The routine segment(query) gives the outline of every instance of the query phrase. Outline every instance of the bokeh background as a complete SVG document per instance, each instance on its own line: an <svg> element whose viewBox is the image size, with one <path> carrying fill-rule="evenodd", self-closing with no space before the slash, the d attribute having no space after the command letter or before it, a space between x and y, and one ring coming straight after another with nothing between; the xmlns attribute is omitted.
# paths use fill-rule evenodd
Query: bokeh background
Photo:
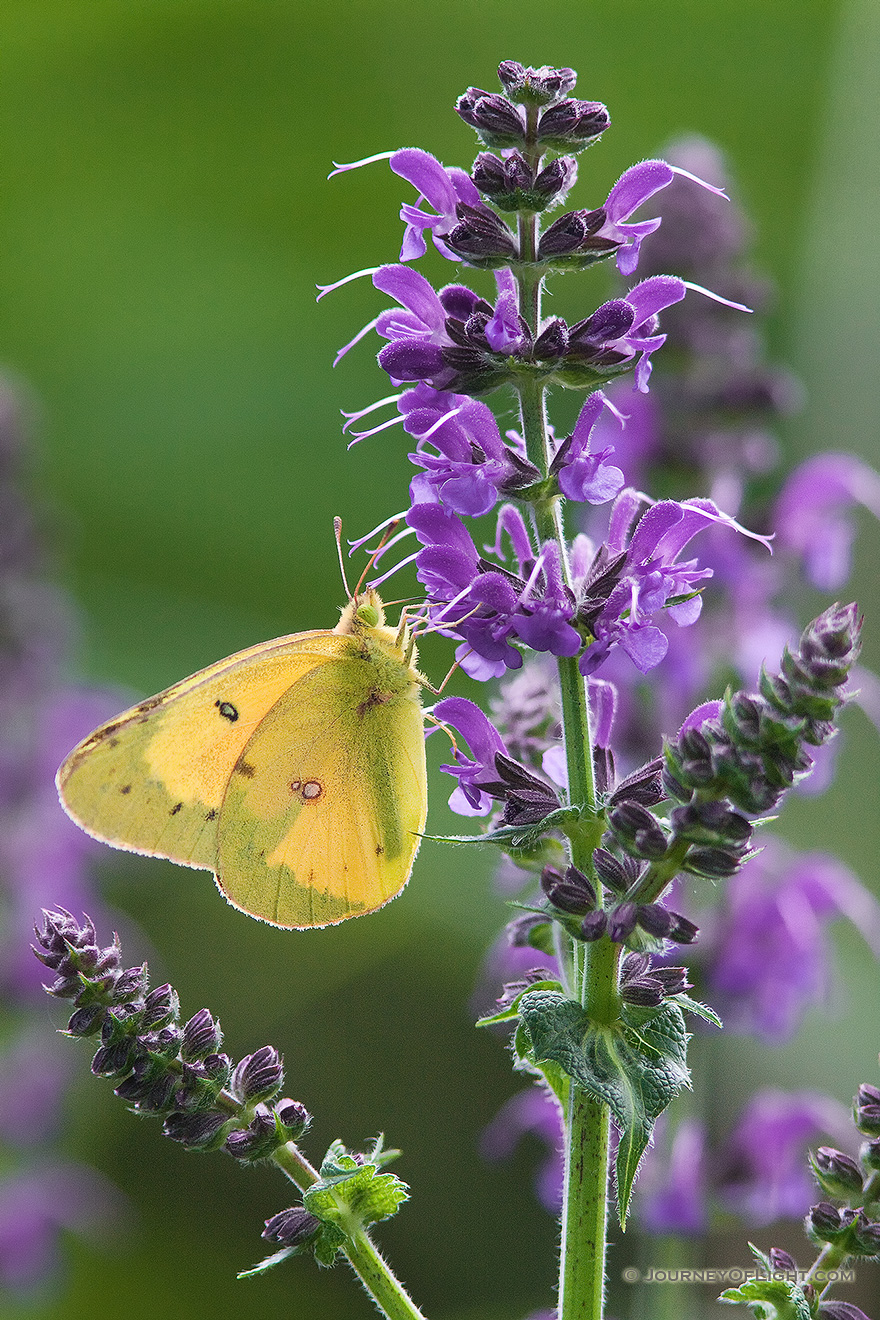
<svg viewBox="0 0 880 1320"><path fill-rule="evenodd" d="M608 103L613 128L583 160L575 205L596 206L622 170L682 131L699 130L723 146L756 229L755 258L779 288L770 352L802 374L809 402L784 435L793 459L822 447L849 449L880 462L877 348L880 337L880 247L877 243L880 11L873 0L629 0L626 5L445 0L4 0L0 26L0 364L23 394L37 460L33 481L58 571L82 618L72 673L139 697L260 638L333 623L342 596L332 539L333 514L358 535L404 504L409 471L398 430L346 450L338 413L387 393L368 340L332 371L333 353L381 306L366 280L315 304L314 285L396 257L404 186L383 165L325 182L330 163L417 143L448 163L471 163L475 140L451 109L468 84L492 86L500 58L575 66L581 95ZM415 1189L411 1204L378 1235L429 1315L447 1320L513 1320L552 1302L556 1227L531 1198L535 1145L506 1166L481 1165L478 1132L516 1085L499 1041L473 1031L468 1006L484 947L506 913L490 884L491 858L425 845L406 894L376 916L323 932L290 934L259 926L222 904L207 874L107 852L101 885L125 935L129 962L148 956L154 983L172 979L188 1013L205 1004L218 1014L237 1056L270 1041L286 1054L289 1091L314 1111L313 1158L336 1136L355 1146L382 1129L406 1152L397 1170ZM372 1313L343 1266L326 1273L297 1261L261 1280L236 1284L234 1274L261 1257L261 1221L289 1202L279 1175L184 1153L90 1080L82 1047L82 1085L72 1100L65 1140L70 1155L94 1163L126 1193L131 1210L114 1240L70 1244L67 1278L30 1306L35 1319L85 1320L100 1297L126 1316L359 1317ZM707 1083L720 1110L733 1109L755 1083L817 1087L846 1102L860 1079L876 1081L878 970L856 936L841 930L835 994L792 1044L777 1050L733 1039ZM781 830L801 845L835 848L877 892L879 742L858 712L850 712L842 771L830 796L786 808ZM867 614L866 662L880 667L879 529L866 517L859 544L856 592ZM593 308L605 292L601 275L564 283L558 306ZM449 663L441 645L425 646L424 667L438 679ZM435 777L430 826L442 831L447 790ZM721 1263L743 1261L745 1250L724 1242Z"/></svg>

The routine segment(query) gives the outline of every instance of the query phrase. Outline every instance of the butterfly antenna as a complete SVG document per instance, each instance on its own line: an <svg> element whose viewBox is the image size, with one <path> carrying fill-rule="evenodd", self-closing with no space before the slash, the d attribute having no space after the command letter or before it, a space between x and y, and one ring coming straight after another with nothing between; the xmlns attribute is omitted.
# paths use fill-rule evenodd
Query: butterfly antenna
<svg viewBox="0 0 880 1320"><path fill-rule="evenodd" d="M386 544L399 525L399 520L395 520L385 529L378 545L372 554L359 579L355 589L354 599L356 600L370 571L380 556Z"/></svg>
<svg viewBox="0 0 880 1320"><path fill-rule="evenodd" d="M352 601L352 597L347 578L344 563L344 559L341 546L342 528L342 518L338 515L333 518L334 532L338 555L339 564L342 578L347 598Z"/></svg>

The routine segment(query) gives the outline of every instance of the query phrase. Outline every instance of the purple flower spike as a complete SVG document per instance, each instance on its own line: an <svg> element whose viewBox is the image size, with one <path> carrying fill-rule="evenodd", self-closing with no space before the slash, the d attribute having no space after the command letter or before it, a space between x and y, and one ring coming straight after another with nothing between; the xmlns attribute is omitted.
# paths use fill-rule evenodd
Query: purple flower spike
<svg viewBox="0 0 880 1320"><path fill-rule="evenodd" d="M455 765L441 765L442 770L458 779L458 785L448 800L453 811L466 816L486 816L493 807L493 799L481 790L480 783L497 783L498 777L495 762L496 752L507 756L507 750L500 734L479 707L465 698L445 698L434 707L434 715L440 720L453 725L466 741L473 755L470 759L459 747L454 751Z"/></svg>
<svg viewBox="0 0 880 1320"><path fill-rule="evenodd" d="M854 455L843 453L821 453L801 464L788 478L777 502L774 520L782 544L802 558L806 575L810 582L822 591L834 591L846 582L851 569L851 548L855 530L849 512L854 505L861 504L880 518L880 475Z"/></svg>
<svg viewBox="0 0 880 1320"><path fill-rule="evenodd" d="M458 223L456 208L459 203L484 209L478 192L466 171L456 168L447 169L429 153L417 148L406 148L391 154L389 162L392 170L418 189L420 202L425 199L434 209L435 215L419 209L419 204L403 206L400 213L406 227L399 260L406 262L419 258L427 251L423 232L429 231L438 251L449 260L461 260L442 241Z"/></svg>
<svg viewBox="0 0 880 1320"><path fill-rule="evenodd" d="M595 236L622 243L617 254L617 266L623 276L630 276L638 265L640 249L643 240L661 225L659 218L629 224L624 222L649 198L672 182L676 174L686 177L715 194L726 198L724 191L710 184L687 171L670 165L663 160L647 160L628 169L611 189L603 209L607 218Z"/></svg>

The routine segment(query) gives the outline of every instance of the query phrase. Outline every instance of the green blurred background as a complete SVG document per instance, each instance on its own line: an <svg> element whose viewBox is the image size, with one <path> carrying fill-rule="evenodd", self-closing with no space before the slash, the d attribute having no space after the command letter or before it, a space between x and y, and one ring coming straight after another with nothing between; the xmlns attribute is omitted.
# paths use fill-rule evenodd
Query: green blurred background
<svg viewBox="0 0 880 1320"><path fill-rule="evenodd" d="M37 481L61 574L84 617L74 672L141 696L259 638L333 623L342 596L330 525L337 512L353 536L403 506L409 470L397 430L346 451L338 414L387 393L368 340L332 371L333 352L382 305L366 280L315 304L314 285L396 257L405 187L382 165L325 183L330 163L417 143L449 163L471 163L475 140L451 109L469 83L491 87L500 58L574 65L581 95L608 103L613 129L583 160L575 205L595 206L621 171L681 131L698 130L723 145L757 229L756 258L780 288L770 350L805 376L810 403L786 435L793 457L820 447L852 449L878 462L876 376L880 267L876 240L880 10L875 0L629 0L624 6L409 0L4 0L0 32L0 361L27 393L39 457ZM427 1312L438 1320L513 1320L552 1302L556 1228L530 1197L535 1145L506 1167L483 1167L475 1148L480 1129L516 1087L499 1041L473 1031L467 1006L484 945L505 915L489 884L489 858L451 856L426 844L406 894L376 916L323 932L290 934L259 926L222 904L206 874L107 852L101 882L120 916L130 960L149 956L154 983L172 979L188 1013L205 1004L221 1017L231 1053L273 1042L286 1054L289 1091L314 1111L313 1157L336 1135L355 1146L381 1129L406 1152L397 1170L415 1188L411 1205L378 1235ZM70 1286L32 1314L84 1320L99 1298L129 1319L211 1315L359 1318L372 1312L343 1267L321 1274L302 1261L246 1284L233 1276L261 1256L261 1221L290 1201L278 1175L186 1154L84 1077L69 1120L68 1150L102 1168L129 1196L132 1215L115 1243L71 1246ZM821 1049L805 1033L781 1051L732 1040L705 1085L714 1104L730 1111L755 1083L820 1087L847 1101L859 1079L876 1080L878 972L856 936L840 931L840 992L808 1024L823 1032ZM828 798L787 808L782 827L798 843L834 846L876 890L880 748L855 711L841 776ZM866 659L880 666L876 563L880 531L865 519L855 586L868 616ZM556 307L590 310L604 294L602 276L564 283ZM441 830L448 786L435 782L430 828ZM442 647L425 647L424 668L438 678L448 663ZM742 1262L741 1237L719 1245L720 1262ZM432 256L421 267L449 279L449 267Z"/></svg>

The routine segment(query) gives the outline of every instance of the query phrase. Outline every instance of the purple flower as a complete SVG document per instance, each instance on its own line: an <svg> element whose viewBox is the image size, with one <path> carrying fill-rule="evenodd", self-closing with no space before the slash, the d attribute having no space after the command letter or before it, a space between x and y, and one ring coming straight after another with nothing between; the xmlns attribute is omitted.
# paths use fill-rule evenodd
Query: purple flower
<svg viewBox="0 0 880 1320"><path fill-rule="evenodd" d="M617 266L623 276L630 276L638 265L640 248L643 240L661 225L660 218L633 223L625 223L634 212L653 195L668 185L678 175L686 177L711 192L723 197L727 195L722 190L681 168L672 166L661 160L647 160L627 169L611 190L603 208L606 218L601 227L595 231L595 236L621 243L617 256Z"/></svg>
<svg viewBox="0 0 880 1320"><path fill-rule="evenodd" d="M541 474L527 461L521 441L510 432L507 445L502 439L493 414L486 405L467 396L440 392L420 383L412 390L405 391L399 401L406 431L417 438L416 451L409 454L410 461L424 471L412 480L411 493L414 504L437 501L457 513L475 517L487 513L493 508L502 492L512 491L537 479Z"/></svg>
<svg viewBox="0 0 880 1320"><path fill-rule="evenodd" d="M396 382L428 380L437 388L443 388L443 382L451 381L454 373L444 366L442 346L453 346L446 330L447 307L425 277L411 268L399 264L380 267L373 277L375 287L395 298L405 310L392 309L379 315L376 325L378 333L391 342L379 352L379 363ZM444 290L450 303L453 298L473 308L478 301L476 294L455 285L452 291Z"/></svg>
<svg viewBox="0 0 880 1320"><path fill-rule="evenodd" d="M769 546L769 539L747 531L708 500L663 501L654 505L635 523L636 516L646 497L628 488L620 494L612 509L606 546L610 554L626 554L615 586L599 609L591 626L596 640L586 651L579 665L585 675L594 672L613 646L619 645L643 674L653 668L665 657L668 644L665 634L652 622L653 615L662 608L681 627L692 625L700 615L701 597L693 594L700 582L713 574L711 569L699 568L695 560L679 562L678 555L698 532L714 525L726 526ZM675 597L688 596L692 598L675 603Z"/></svg>
<svg viewBox="0 0 880 1320"><path fill-rule="evenodd" d="M589 317L570 327L568 354L601 371L603 367L613 368L617 375L621 368L638 357L635 372L636 389L647 392L651 368L650 356L665 342L666 335L658 333L657 315L660 311L684 298L687 290L685 282L673 276L651 276L630 290L625 297L611 300L602 305Z"/></svg>
<svg viewBox="0 0 880 1320"><path fill-rule="evenodd" d="M726 882L722 905L717 915L705 921L704 958L710 993L724 999L720 1010L728 1027L757 1034L774 1043L793 1036L807 1008L827 994L828 968L827 924L837 916L846 916L864 936L876 955L880 957L880 906L842 862L822 853L795 853L775 838L765 840L762 852Z"/></svg>
<svg viewBox="0 0 880 1320"><path fill-rule="evenodd" d="M591 443L599 418L608 402L600 390L589 395L582 408L572 434L560 446L556 453L550 471L558 475L560 489L567 499L594 504L602 504L614 498L623 487L625 479L622 471L608 462L614 450L609 446L591 453Z"/></svg>
<svg viewBox="0 0 880 1320"><path fill-rule="evenodd" d="M484 1130L481 1139L481 1152L484 1158L493 1162L510 1158L522 1137L532 1133L549 1148L535 1175L535 1192L540 1203L552 1214L557 1214L562 1201L564 1132L559 1105L547 1091L535 1085L509 1098Z"/></svg>
<svg viewBox="0 0 880 1320"><path fill-rule="evenodd" d="M708 1224L708 1180L707 1135L702 1123L692 1118L684 1118L679 1124L666 1150L662 1151L666 1125L663 1117L656 1126L654 1143L640 1176L636 1206L641 1227L652 1235L698 1236L706 1232Z"/></svg>
<svg viewBox="0 0 880 1320"><path fill-rule="evenodd" d="M444 631L461 637L467 645L456 653L465 671L477 678L499 677L507 668L520 669L523 657L510 640L515 636L531 648L563 657L577 654L582 640L571 622L575 613L575 598L563 579L557 545L548 541L534 557L525 522L513 506L503 506L498 515L498 537L505 530L511 538L519 572L497 568L479 555L462 521L435 504L420 503L411 508L406 518L424 547L416 556L418 576L429 592L432 620Z"/></svg>
<svg viewBox="0 0 880 1320"><path fill-rule="evenodd" d="M855 530L850 512L854 505L861 504L880 518L880 475L853 454L827 452L815 455L798 466L787 479L778 498L773 521L782 544L802 558L805 573L809 581L821 590L834 591L846 582L851 569L851 548Z"/></svg>
<svg viewBox="0 0 880 1320"><path fill-rule="evenodd" d="M426 251L424 232L429 231L438 251L449 260L456 261L461 259L442 242L458 223L456 208L461 203L484 210L479 193L468 174L460 168L446 168L426 151L416 148L407 148L394 152L389 159L390 168L397 174L415 186L420 195L416 205L403 205L400 214L406 226L399 259L404 262L420 258ZM421 201L427 201L436 214L419 209Z"/></svg>
<svg viewBox="0 0 880 1320"><path fill-rule="evenodd" d="M440 701L434 708L434 715L440 720L453 725L467 743L471 753L469 758L458 745L454 750L455 765L442 765L442 770L458 779L458 783L449 800L450 807L459 814L470 816L487 815L492 808L494 800L480 788L481 783L497 782L498 776L495 764L496 752L506 755L506 747L501 736L482 711L472 702L464 698L452 697Z"/></svg>
<svg viewBox="0 0 880 1320"><path fill-rule="evenodd" d="M782 1218L800 1218L815 1198L815 1187L805 1159L806 1146L824 1134L845 1146L852 1142L852 1129L843 1106L823 1095L809 1091L790 1093L769 1089L757 1093L744 1110L734 1132L729 1136L717 1158L714 1174L717 1195L724 1207L752 1224L765 1225Z"/></svg>

